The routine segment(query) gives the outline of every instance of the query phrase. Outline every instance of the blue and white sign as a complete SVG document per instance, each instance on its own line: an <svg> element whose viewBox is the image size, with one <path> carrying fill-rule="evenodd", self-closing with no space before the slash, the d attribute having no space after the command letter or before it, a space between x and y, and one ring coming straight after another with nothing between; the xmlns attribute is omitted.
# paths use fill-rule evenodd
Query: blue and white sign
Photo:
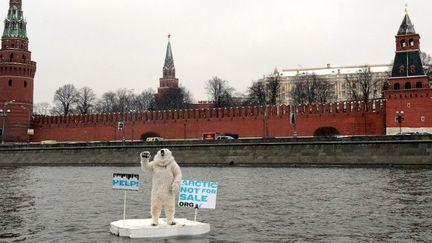
<svg viewBox="0 0 432 243"><path fill-rule="evenodd" d="M129 190L138 191L139 189L139 175L137 174L129 174L117 173L113 173L112 185L113 189L120 190Z"/></svg>
<svg viewBox="0 0 432 243"><path fill-rule="evenodd" d="M215 209L216 205L217 188L218 186L217 182L204 181L198 180L182 180L180 187L179 196L179 201L178 205L184 207L193 207L204 208Z"/></svg>

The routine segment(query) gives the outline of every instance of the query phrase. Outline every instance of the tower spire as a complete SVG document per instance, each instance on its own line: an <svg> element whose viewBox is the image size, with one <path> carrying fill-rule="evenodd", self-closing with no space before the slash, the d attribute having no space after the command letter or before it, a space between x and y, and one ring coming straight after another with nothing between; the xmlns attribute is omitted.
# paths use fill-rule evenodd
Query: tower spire
<svg viewBox="0 0 432 243"><path fill-rule="evenodd" d="M164 68L174 68L174 62L171 48L170 39L171 35L169 33L168 38L168 42L166 51L166 55L165 59Z"/></svg>
<svg viewBox="0 0 432 243"><path fill-rule="evenodd" d="M2 37L21 38L27 38L26 28L26 24L27 24L23 16L22 5L22 4L21 0L10 0L10 4L7 17L6 18L4 22L4 31Z"/></svg>
<svg viewBox="0 0 432 243"><path fill-rule="evenodd" d="M171 48L170 39L171 35L169 33L168 38L168 42L166 50L166 54L164 63L163 72L163 77L166 78L175 78L175 69L172 51Z"/></svg>
<svg viewBox="0 0 432 243"><path fill-rule="evenodd" d="M408 6L409 5L405 4L405 15L403 20L398 31L397 35L403 35L416 34L416 32L410 18L408 14Z"/></svg>

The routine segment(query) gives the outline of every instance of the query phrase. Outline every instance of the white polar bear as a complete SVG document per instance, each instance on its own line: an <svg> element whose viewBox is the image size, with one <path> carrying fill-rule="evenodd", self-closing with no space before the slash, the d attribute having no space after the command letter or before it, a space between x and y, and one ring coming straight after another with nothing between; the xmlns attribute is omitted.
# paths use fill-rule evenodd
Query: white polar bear
<svg viewBox="0 0 432 243"><path fill-rule="evenodd" d="M153 172L152 182L151 203L152 226L157 226L162 206L164 207L168 225L175 225L174 219L175 211L175 199L178 192L180 183L182 178L182 174L179 166L176 162L170 150L164 148L164 149L159 150L155 156L153 161L149 162L151 156L149 151L145 151L140 154L141 162L141 167L143 171L149 171Z"/></svg>

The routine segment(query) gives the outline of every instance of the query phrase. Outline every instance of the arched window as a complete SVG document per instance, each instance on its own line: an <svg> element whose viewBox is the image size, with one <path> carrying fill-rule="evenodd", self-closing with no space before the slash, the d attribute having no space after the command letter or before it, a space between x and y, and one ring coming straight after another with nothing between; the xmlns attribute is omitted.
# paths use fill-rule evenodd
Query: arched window
<svg viewBox="0 0 432 243"><path fill-rule="evenodd" d="M411 89L411 84L412 83L409 82L405 83L405 89Z"/></svg>
<svg viewBox="0 0 432 243"><path fill-rule="evenodd" d="M420 81L416 83L416 87L417 89L421 89L422 87L422 81L421 83Z"/></svg>
<svg viewBox="0 0 432 243"><path fill-rule="evenodd" d="M409 44L412 48L414 45L414 40L413 39L409 39Z"/></svg>
<svg viewBox="0 0 432 243"><path fill-rule="evenodd" d="M24 86L26 89L27 85L27 81L24 81Z"/></svg>
<svg viewBox="0 0 432 243"><path fill-rule="evenodd" d="M9 86L12 86L13 81L11 80L9 80L8 83Z"/></svg>
<svg viewBox="0 0 432 243"><path fill-rule="evenodd" d="M405 72L405 68L404 65L401 65L399 68L400 73L404 73Z"/></svg>
<svg viewBox="0 0 432 243"><path fill-rule="evenodd" d="M394 90L399 90L400 88L400 84L399 83L395 83L394 86Z"/></svg>
<svg viewBox="0 0 432 243"><path fill-rule="evenodd" d="M403 38L400 42L400 46L403 48L407 47L406 46L406 42Z"/></svg>
<svg viewBox="0 0 432 243"><path fill-rule="evenodd" d="M26 57L23 53L22 58L25 62L26 58Z"/></svg>
<svg viewBox="0 0 432 243"><path fill-rule="evenodd" d="M416 72L416 66L415 65L411 65L410 68L410 72L412 73Z"/></svg>
<svg viewBox="0 0 432 243"><path fill-rule="evenodd" d="M11 52L10 54L9 58L10 56L10 60L11 62L14 56L13 52L12 54Z"/></svg>

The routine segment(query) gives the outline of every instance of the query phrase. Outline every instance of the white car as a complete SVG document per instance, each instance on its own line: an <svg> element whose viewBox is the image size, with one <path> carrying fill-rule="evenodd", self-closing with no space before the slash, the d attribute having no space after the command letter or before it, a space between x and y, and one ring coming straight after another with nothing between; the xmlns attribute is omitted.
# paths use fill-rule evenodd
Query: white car
<svg viewBox="0 0 432 243"><path fill-rule="evenodd" d="M217 139L218 140L231 139L235 139L233 137L229 136L218 136Z"/></svg>

